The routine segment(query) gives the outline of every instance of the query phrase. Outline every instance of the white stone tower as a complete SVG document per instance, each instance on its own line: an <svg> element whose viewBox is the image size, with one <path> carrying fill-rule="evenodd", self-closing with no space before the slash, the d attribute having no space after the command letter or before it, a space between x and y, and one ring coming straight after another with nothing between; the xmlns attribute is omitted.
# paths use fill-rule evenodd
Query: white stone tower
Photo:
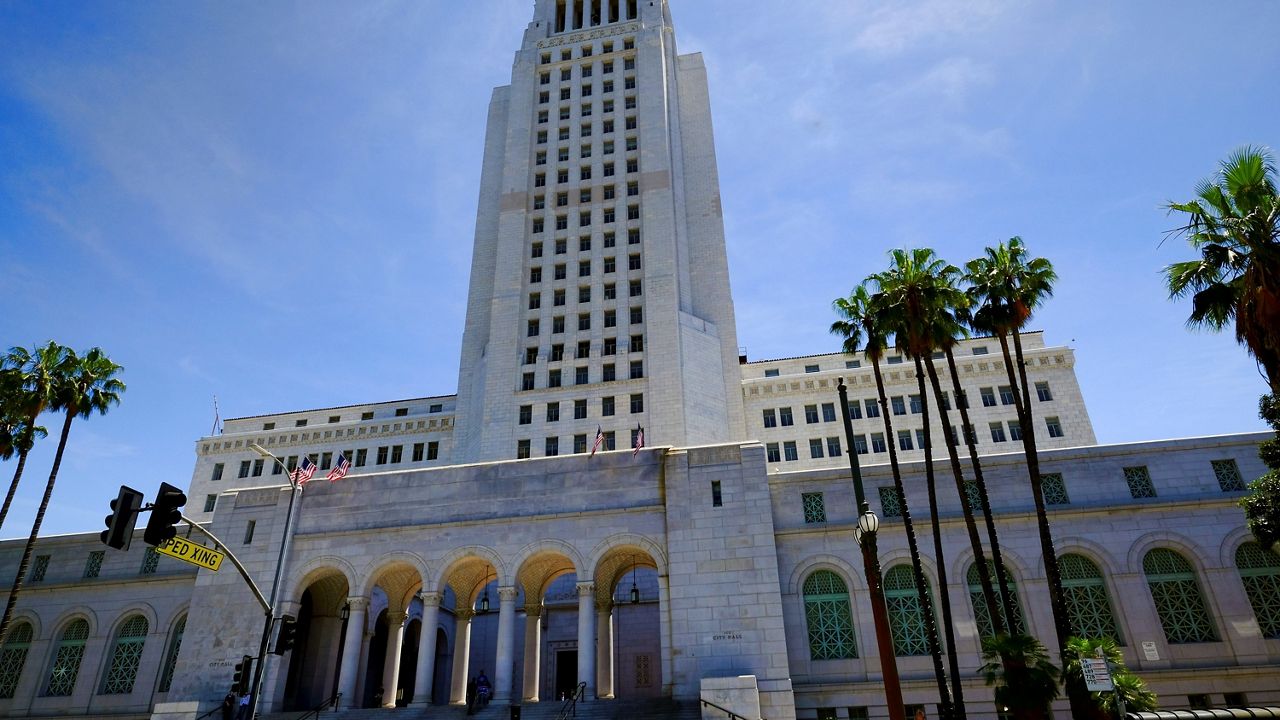
<svg viewBox="0 0 1280 720"><path fill-rule="evenodd" d="M647 444L694 445L744 438L737 340L728 273L706 74L700 54L677 56L667 0L536 0L534 16L515 59L510 86L495 88L490 105L458 389L454 460L462 462L569 453L590 447L599 426L620 450L631 446L634 429L643 425Z"/></svg>

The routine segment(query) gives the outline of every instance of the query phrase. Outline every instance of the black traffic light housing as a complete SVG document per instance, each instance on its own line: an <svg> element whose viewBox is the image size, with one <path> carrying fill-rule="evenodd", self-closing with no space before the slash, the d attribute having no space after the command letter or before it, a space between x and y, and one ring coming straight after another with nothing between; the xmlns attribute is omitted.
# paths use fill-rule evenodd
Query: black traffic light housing
<svg viewBox="0 0 1280 720"><path fill-rule="evenodd" d="M162 482L156 497L148 523L144 533L144 539L148 544L159 546L175 537L177 533L176 525L181 519L181 509L187 501L186 495L178 487Z"/></svg>
<svg viewBox="0 0 1280 720"><path fill-rule="evenodd" d="M285 615L280 617L277 626L277 633L275 645L273 653L277 655L282 655L291 650L295 647L297 638L297 618Z"/></svg>
<svg viewBox="0 0 1280 720"><path fill-rule="evenodd" d="M128 550L137 519L139 510L142 506L143 493L122 485L119 490L118 497L110 503L112 514L105 517L106 529L100 535L101 541L109 547L120 550Z"/></svg>
<svg viewBox="0 0 1280 720"><path fill-rule="evenodd" d="M240 695L246 695L249 691L249 686L252 674L251 669L253 659L252 656L244 655L239 663L235 664L232 682L232 688Z"/></svg>

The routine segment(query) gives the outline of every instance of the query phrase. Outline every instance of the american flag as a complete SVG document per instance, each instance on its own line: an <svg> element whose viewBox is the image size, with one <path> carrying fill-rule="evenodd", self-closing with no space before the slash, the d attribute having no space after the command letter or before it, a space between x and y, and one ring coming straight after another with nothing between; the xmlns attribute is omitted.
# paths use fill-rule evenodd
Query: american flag
<svg viewBox="0 0 1280 720"><path fill-rule="evenodd" d="M633 452L633 458L637 455L640 449L644 447L645 442L644 435L644 431L643 427L638 425L636 435L635 444Z"/></svg>
<svg viewBox="0 0 1280 720"><path fill-rule="evenodd" d="M600 426L598 426L596 435L593 444L590 455L594 455L595 453L601 446L604 441L604 436Z"/></svg>
<svg viewBox="0 0 1280 720"><path fill-rule="evenodd" d="M302 485L309 481L313 476L316 470L316 465L311 461L310 457L304 455L301 460L297 468L292 474L293 479L297 484Z"/></svg>
<svg viewBox="0 0 1280 720"><path fill-rule="evenodd" d="M326 478L331 482L341 479L346 476L350 468L350 461L340 452L336 462Z"/></svg>

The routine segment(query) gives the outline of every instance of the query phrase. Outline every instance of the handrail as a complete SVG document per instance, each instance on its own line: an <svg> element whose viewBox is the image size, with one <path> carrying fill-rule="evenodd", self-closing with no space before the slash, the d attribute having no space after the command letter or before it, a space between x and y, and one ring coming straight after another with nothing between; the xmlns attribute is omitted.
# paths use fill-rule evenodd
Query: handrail
<svg viewBox="0 0 1280 720"><path fill-rule="evenodd" d="M332 707L337 710L342 696L342 692L338 692L324 701L318 706L295 719L296 720L306 720L311 717L319 718L321 712L330 707Z"/></svg>
<svg viewBox="0 0 1280 720"><path fill-rule="evenodd" d="M209 717L218 712L222 709L221 702L220 700L219 704L212 709L205 713L197 717L196 720L203 720ZM235 709L238 710L238 707Z"/></svg>
<svg viewBox="0 0 1280 720"><path fill-rule="evenodd" d="M700 698L701 706L709 706L725 713L729 718L729 720L752 720L752 719L738 714L711 701ZM760 718L757 720L767 720L764 718Z"/></svg>
<svg viewBox="0 0 1280 720"><path fill-rule="evenodd" d="M576 717L576 703L585 696L586 682L580 682L575 689L574 693L570 697L565 699L563 703L559 714L556 720L566 720L571 717Z"/></svg>

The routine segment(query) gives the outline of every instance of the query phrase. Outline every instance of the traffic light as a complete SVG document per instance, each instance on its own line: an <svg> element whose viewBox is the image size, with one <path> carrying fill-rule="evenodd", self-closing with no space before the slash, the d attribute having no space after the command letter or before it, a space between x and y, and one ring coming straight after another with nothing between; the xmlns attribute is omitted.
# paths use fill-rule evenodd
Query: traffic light
<svg viewBox="0 0 1280 720"><path fill-rule="evenodd" d="M279 618L275 647L273 652L277 655L282 655L293 649L296 643L297 627L297 618L285 615Z"/></svg>
<svg viewBox="0 0 1280 720"><path fill-rule="evenodd" d="M181 519L181 509L187 501L186 495L178 488L167 483L162 482L156 498L153 507L147 526L144 532L144 541L151 545L158 546L175 537L177 533L176 525Z"/></svg>
<svg viewBox="0 0 1280 720"><path fill-rule="evenodd" d="M128 550L137 519L138 511L142 507L143 494L131 488L121 485L117 499L111 501L110 506L113 513L105 518L106 529L100 535L101 541L109 547L121 550Z"/></svg>
<svg viewBox="0 0 1280 720"><path fill-rule="evenodd" d="M252 673L251 668L253 659L252 656L244 655L241 661L235 665L232 681L232 686L238 695L244 695L248 693Z"/></svg>

